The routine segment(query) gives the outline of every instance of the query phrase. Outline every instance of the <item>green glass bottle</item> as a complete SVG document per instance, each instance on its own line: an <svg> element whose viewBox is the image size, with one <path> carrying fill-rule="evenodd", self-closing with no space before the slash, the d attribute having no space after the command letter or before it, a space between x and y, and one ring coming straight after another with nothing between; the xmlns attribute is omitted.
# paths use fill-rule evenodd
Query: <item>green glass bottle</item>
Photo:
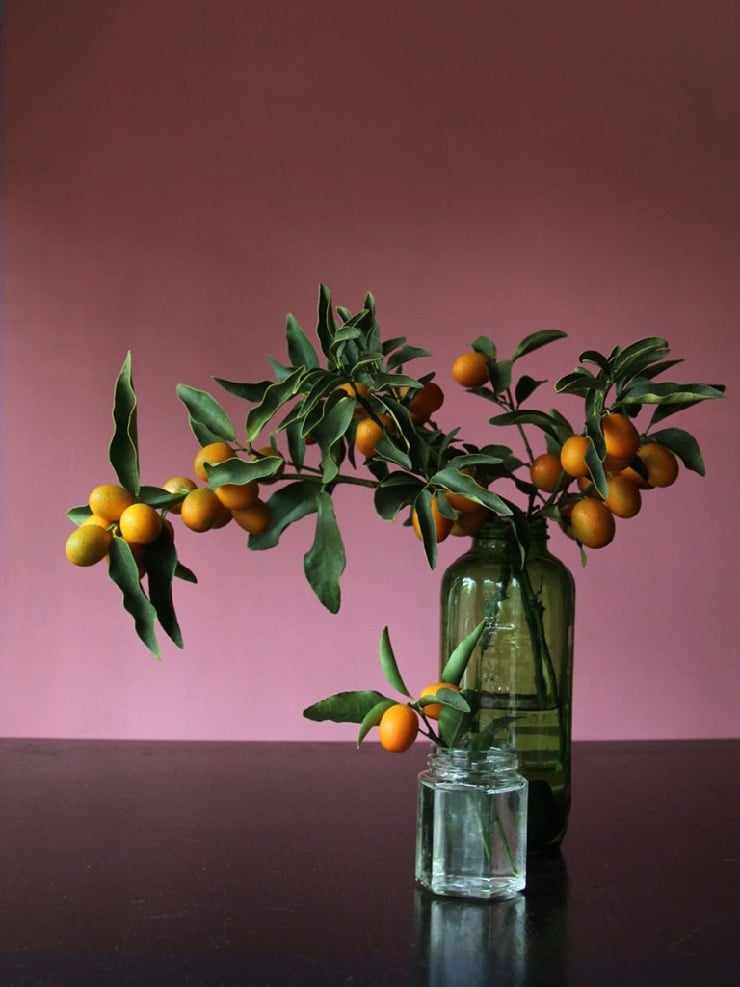
<svg viewBox="0 0 740 987"><path fill-rule="evenodd" d="M461 639L485 619L486 625L480 642L470 661L461 687L480 691L476 730L494 730L496 744L510 743L518 755L520 770L529 782L528 827L528 853L557 850L566 832L570 805L572 666L574 613L574 580L565 565L548 551L546 521L542 518L527 519L521 545L511 524L498 518L488 522L473 539L473 546L444 572L441 594L441 656L448 656Z"/></svg>

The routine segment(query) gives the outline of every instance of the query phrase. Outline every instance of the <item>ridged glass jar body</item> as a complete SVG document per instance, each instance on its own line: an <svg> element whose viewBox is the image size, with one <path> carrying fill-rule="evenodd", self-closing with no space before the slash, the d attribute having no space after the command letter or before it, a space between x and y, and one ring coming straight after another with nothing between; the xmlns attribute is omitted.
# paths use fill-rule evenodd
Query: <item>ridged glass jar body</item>
<svg viewBox="0 0 740 987"><path fill-rule="evenodd" d="M484 619L487 623L461 686L479 690L482 698L476 729L483 730L497 720L495 743L508 744L517 752L520 772L529 780L528 845L530 854L557 848L566 833L571 791L571 716L574 603L574 583L569 570L546 548L547 532L544 518L529 521L529 542L523 563L520 547L509 524L498 520L487 523L474 539L472 547L444 572L441 594L441 653L444 660L459 642Z"/></svg>
<svg viewBox="0 0 740 987"><path fill-rule="evenodd" d="M416 880L435 894L488 899L511 897L526 886L526 844L527 782L517 771L516 756L511 750L498 749L479 752L433 747L427 769L419 774L418 794L416 857Z"/></svg>

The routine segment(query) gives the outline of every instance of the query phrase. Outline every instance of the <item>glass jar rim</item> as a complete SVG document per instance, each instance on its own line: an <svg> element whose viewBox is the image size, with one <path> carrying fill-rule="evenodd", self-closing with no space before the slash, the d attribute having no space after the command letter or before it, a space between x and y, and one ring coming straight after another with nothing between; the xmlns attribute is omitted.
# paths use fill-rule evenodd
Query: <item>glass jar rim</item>
<svg viewBox="0 0 740 987"><path fill-rule="evenodd" d="M481 750L466 748L449 748L433 743L429 756L430 767L457 772L474 771L497 772L516 771L519 763L517 753L511 745L506 744Z"/></svg>

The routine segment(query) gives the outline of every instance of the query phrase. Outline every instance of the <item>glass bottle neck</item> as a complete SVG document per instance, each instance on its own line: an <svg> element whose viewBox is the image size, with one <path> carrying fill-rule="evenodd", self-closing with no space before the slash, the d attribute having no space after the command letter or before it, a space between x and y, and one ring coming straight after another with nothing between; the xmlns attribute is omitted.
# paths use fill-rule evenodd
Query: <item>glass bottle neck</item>
<svg viewBox="0 0 740 987"><path fill-rule="evenodd" d="M473 537L473 547L501 547L512 548L516 547L518 534L520 540L528 551L534 550L539 551L545 550L548 537L546 518L541 517L525 518L517 530L512 522L497 518L487 521L484 525Z"/></svg>

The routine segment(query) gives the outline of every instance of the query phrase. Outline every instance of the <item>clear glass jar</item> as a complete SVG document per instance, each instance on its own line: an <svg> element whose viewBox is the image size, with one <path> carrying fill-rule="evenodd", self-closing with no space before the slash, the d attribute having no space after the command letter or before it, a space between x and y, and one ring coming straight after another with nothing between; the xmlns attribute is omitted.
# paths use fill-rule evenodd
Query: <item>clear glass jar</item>
<svg viewBox="0 0 740 987"><path fill-rule="evenodd" d="M528 845L530 854L557 848L566 832L571 792L571 716L574 604L574 581L566 566L548 551L546 520L538 517L527 522L528 543L524 559L510 524L497 519L487 523L475 537L471 549L449 567L443 576L441 594L441 653L444 661L457 644L484 619L487 625L461 685L481 692L476 730L492 729L493 720L500 722L494 742L511 745L518 755L520 771L529 780Z"/></svg>
<svg viewBox="0 0 740 987"><path fill-rule="evenodd" d="M418 775L416 861L415 876L419 884L436 894L476 898L507 898L524 889L526 881L526 843L527 781L517 770L517 759L514 751L498 748L480 752L442 748L435 745L430 753L427 769Z"/></svg>

